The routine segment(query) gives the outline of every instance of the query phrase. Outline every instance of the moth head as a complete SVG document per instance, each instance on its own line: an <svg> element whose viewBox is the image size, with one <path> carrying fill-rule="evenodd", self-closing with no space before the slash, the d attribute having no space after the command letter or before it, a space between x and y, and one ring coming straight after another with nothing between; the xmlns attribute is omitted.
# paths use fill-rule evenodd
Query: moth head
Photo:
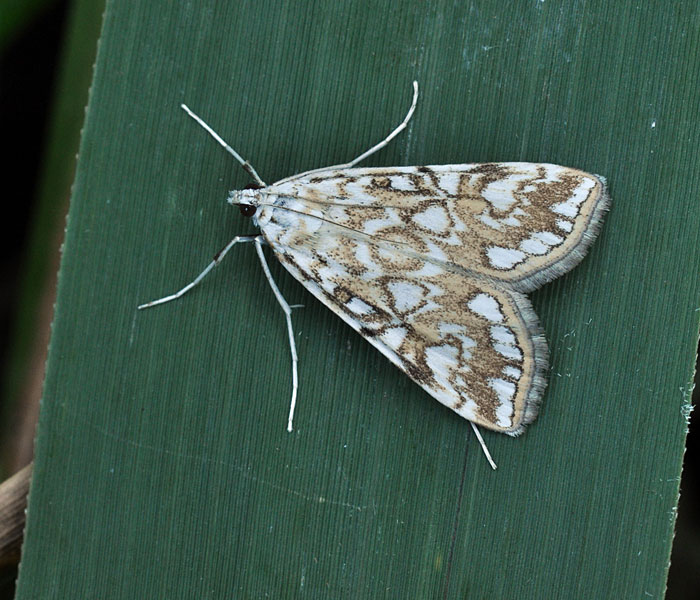
<svg viewBox="0 0 700 600"><path fill-rule="evenodd" d="M243 190L234 190L229 193L228 203L232 205L238 205L241 213L242 214L247 217L251 217L256 214L260 199L259 192L260 186L256 184L252 183L246 186Z"/></svg>

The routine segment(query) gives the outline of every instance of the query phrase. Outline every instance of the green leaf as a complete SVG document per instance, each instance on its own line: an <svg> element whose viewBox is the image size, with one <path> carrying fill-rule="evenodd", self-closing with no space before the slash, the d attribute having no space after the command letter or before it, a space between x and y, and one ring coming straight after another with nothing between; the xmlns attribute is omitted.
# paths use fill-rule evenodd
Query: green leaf
<svg viewBox="0 0 700 600"><path fill-rule="evenodd" d="M664 592L675 514L699 319L700 215L697 149L700 145L698 60L700 14L695 7L598 1L566 3L336 2L109 3L83 136L61 270L18 597L347 598L539 598L660 597ZM250 247L241 246L196 290L175 303L137 313L135 306L189 282L231 236L255 231L224 199L249 181L238 165L177 107L185 101L252 162L266 181L352 158L383 137L405 114L414 78L421 83L422 97L409 129L366 164L382 165L519 160L555 162L605 175L614 201L600 238L579 268L532 295L553 353L550 382L539 419L521 439L484 433L500 469L491 472L465 422L430 398L308 294L276 263L271 272L294 310L294 326L300 358L300 384L294 434L285 430L292 375L284 319Z"/></svg>

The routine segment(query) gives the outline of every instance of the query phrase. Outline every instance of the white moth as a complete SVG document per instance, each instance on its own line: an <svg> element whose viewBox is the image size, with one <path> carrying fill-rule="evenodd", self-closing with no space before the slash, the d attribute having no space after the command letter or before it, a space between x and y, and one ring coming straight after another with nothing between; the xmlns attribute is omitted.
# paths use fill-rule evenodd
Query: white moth
<svg viewBox="0 0 700 600"><path fill-rule="evenodd" d="M437 400L470 421L491 465L496 468L475 425L516 436L535 418L546 383L548 346L526 294L568 271L580 262L596 236L609 202L604 179L572 168L539 163L486 163L414 167L354 168L357 163L379 150L406 127L417 105L418 87L415 81L413 100L405 119L389 136L351 162L294 175L267 186L252 167L187 106L182 107L235 158L254 179L254 188L230 192L228 200L259 227L262 235L234 237L195 280L175 294L138 306L142 309L176 299L194 287L239 242L254 242L264 272L286 317L292 360L293 385L288 427L291 432L298 385L297 360L290 308L271 276L261 246L269 245L276 257L302 285Z"/></svg>

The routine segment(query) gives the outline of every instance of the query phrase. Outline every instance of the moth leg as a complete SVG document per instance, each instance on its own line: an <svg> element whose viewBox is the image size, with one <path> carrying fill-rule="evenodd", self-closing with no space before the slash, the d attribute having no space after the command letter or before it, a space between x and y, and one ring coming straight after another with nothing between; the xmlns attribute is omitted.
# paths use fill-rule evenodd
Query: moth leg
<svg viewBox="0 0 700 600"><path fill-rule="evenodd" d="M257 253L259 258L265 275L270 285L277 300L285 314L287 325L292 361L292 395L288 420L287 431L293 432L293 419L297 395L298 383L297 365L298 361L297 353L294 338L291 317L292 310L290 306L283 297L271 274L262 250L262 244L266 242L262 236L257 236L254 240Z"/></svg>
<svg viewBox="0 0 700 600"><path fill-rule="evenodd" d="M476 424L470 421L470 424L481 446L483 452L491 467L496 471L497 467L494 461L491 456L489 451L486 445Z"/></svg>
<svg viewBox="0 0 700 600"><path fill-rule="evenodd" d="M248 236L236 236L223 248L215 255L213 261L190 283L177 292L168 296L137 306L139 310L151 307L171 301L179 298L196 286L211 270L221 262L224 257L233 246L238 243L248 242L252 242L256 240L256 236L250 235Z"/></svg>
<svg viewBox="0 0 700 600"><path fill-rule="evenodd" d="M243 168L255 181L257 186L261 188L267 187L267 184L262 180L253 167L248 161L244 159L227 143L202 119L192 111L185 104L181 104L181 108L212 136L216 141L240 163Z"/></svg>

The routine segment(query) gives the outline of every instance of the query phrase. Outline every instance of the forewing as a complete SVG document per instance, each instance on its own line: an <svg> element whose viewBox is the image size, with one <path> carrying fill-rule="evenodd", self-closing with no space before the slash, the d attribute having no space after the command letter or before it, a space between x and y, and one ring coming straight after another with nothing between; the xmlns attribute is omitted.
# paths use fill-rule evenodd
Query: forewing
<svg viewBox="0 0 700 600"><path fill-rule="evenodd" d="M484 163L477 164L332 170L300 175L269 187L266 191L278 198L295 198L303 202L306 210L313 206L322 218L347 229L404 245L407 250L431 262L450 265L503 282L522 292L530 291L568 271L580 261L597 234L601 220L609 202L604 182L601 178L578 170L549 164L525 163Z"/></svg>
<svg viewBox="0 0 700 600"><path fill-rule="evenodd" d="M451 270L408 252L402 244L385 242L302 213L301 205L297 202L268 210L261 227L263 234L284 266L313 294L362 335L431 395L462 416L487 428L515 435L536 415L537 405L545 386L544 372L547 367L547 349L529 302L525 296L487 279L468 275L460 270Z"/></svg>

